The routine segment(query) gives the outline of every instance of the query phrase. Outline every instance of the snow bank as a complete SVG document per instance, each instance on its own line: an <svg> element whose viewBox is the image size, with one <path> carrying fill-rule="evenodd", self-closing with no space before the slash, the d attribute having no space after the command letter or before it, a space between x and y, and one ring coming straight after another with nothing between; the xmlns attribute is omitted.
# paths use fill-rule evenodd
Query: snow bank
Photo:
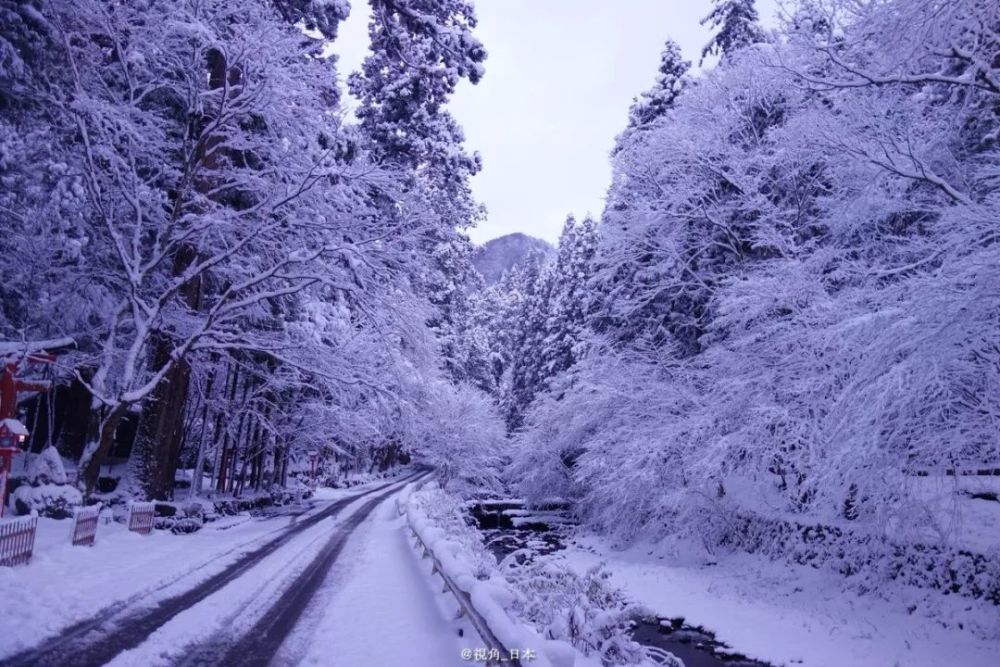
<svg viewBox="0 0 1000 667"><path fill-rule="evenodd" d="M110 514L110 508L104 508L93 547L72 546L71 542L72 520L39 519L34 554L28 566L0 568L0 593L6 612L0 624L0 664L4 658L65 630L67 626L91 617L98 610L127 601L143 600L151 604L189 588L219 571L290 523L290 517L248 521L221 531L213 524L193 535L179 538L164 531L141 535L128 531L124 523L104 521Z"/></svg>
<svg viewBox="0 0 1000 667"><path fill-rule="evenodd" d="M761 555L738 553L719 558L706 554L701 546L684 539L634 542L626 548L611 547L603 535L580 535L561 553L579 572L605 562L617 582L631 598L659 616L682 616L686 623L711 630L717 638L745 655L777 665L799 665L803 667L939 667L946 664L967 667L996 667L1000 634L1000 615L990 603L934 593L891 582L876 593L860 594L848 588L843 577L824 569L791 564Z"/></svg>
<svg viewBox="0 0 1000 667"><path fill-rule="evenodd" d="M585 602L577 599L572 600L579 606L567 610L568 625L577 624L573 633L554 632L552 625L537 622L537 618L517 612L532 608L527 594L534 593L525 585L525 577L508 579L498 567L493 557L483 546L478 532L466 523L459 502L432 483L417 492L408 487L399 497L399 506L419 540L436 558L441 570L459 589L467 594L473 606L499 641L508 649L530 649L538 654L532 665L550 665L554 667L571 667L575 665L600 665L602 652L610 649L600 624L607 619L583 609ZM589 648L586 655L569 642L552 636L581 638L581 645ZM632 664L641 661L641 651L633 645ZM572 598L571 587L565 587L566 596ZM568 577L576 577L570 571L562 571Z"/></svg>
<svg viewBox="0 0 1000 667"><path fill-rule="evenodd" d="M487 555L475 551L469 541L460 537L464 532L453 533L432 519L427 506L429 500L439 500L443 493L432 484L427 489L414 493L408 492L400 498L400 506L404 511L410 526L421 542L436 558L444 575L451 579L460 590L468 594L473 606L486 622L490 630L507 649L529 649L539 654L533 663L539 667L572 667L574 660L572 648L543 638L523 624L516 623L509 617L504 607L512 602L512 593L502 580L494 579L489 572ZM452 521L451 529L456 527Z"/></svg>

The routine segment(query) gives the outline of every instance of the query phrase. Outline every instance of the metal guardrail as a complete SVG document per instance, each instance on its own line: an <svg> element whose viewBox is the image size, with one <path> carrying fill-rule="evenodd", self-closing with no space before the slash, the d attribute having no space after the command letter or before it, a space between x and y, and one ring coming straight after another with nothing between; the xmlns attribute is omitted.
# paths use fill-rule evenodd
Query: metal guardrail
<svg viewBox="0 0 1000 667"><path fill-rule="evenodd" d="M440 576L444 584L442 592L451 592L459 606L459 615L467 618L488 648L501 656L500 661L494 660L489 660L484 664L491 665L511 665L515 667L521 667L521 661L517 658L511 657L511 653L495 635L484 618L476 610L468 593L462 590L444 571L438 559L422 540L417 532L410 523L407 515L407 526L415 538L419 547L423 550L423 557L431 559L432 565L432 575L436 573ZM397 501L397 510L400 516L407 514Z"/></svg>

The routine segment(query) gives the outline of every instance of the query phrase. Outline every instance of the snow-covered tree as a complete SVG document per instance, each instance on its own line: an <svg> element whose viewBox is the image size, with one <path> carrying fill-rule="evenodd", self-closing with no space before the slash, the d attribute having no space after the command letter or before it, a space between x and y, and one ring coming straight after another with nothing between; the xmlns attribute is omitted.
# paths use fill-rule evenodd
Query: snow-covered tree
<svg viewBox="0 0 1000 667"><path fill-rule="evenodd" d="M700 533L706 540L725 539L734 514L775 511L866 522L875 529L945 539L951 528L932 517L914 487L915 471L935 466L963 467L995 460L998 453L988 425L998 411L996 353L987 341L997 329L995 299L987 293L998 265L991 221L997 214L996 36L983 26L1000 25L1000 7L969 0L943 6L933 2L831 3L794 13L773 45L725 58L676 99L672 110L615 159L615 181L602 224L594 286L600 300L590 319L598 352L587 356L529 409L512 470L530 499L560 494L577 500L582 514L600 527L632 535L645 528Z"/></svg>
<svg viewBox="0 0 1000 667"><path fill-rule="evenodd" d="M672 40L667 40L661 55L661 59L655 84L633 101L629 111L628 125L623 136L618 139L619 146L627 141L632 133L645 129L664 116L674 105L675 101L688 82L687 75L690 68L690 62L683 59L679 46Z"/></svg>
<svg viewBox="0 0 1000 667"><path fill-rule="evenodd" d="M759 24L759 17L755 5L755 0L713 0L715 5L711 12L701 20L702 25L707 24L718 30L701 51L701 63L708 55L719 55L724 56L732 54L747 46L765 41L765 35Z"/></svg>
<svg viewBox="0 0 1000 667"><path fill-rule="evenodd" d="M445 105L462 78L477 84L484 72L485 49L472 33L477 21L472 4L466 0L371 0L373 14L369 29L371 52L358 72L352 73L348 80L349 91L360 101L356 113L361 129L374 145L376 157L418 172L440 214L448 218L452 226L464 227L475 222L479 210L468 188L468 177L480 171L480 160L477 154L468 155L463 148L464 135Z"/></svg>
<svg viewBox="0 0 1000 667"><path fill-rule="evenodd" d="M13 30L3 32L3 101L17 111L4 117L2 161L6 223L32 225L32 235L0 234L15 253L33 254L40 270L7 265L2 325L10 338L51 338L50 331L79 340L79 352L61 362L93 396L93 426L81 461L82 479L91 486L124 418L139 410L140 428L131 472L147 496L170 495L174 467L182 456L217 472L231 465L235 476L261 484L264 454L276 456L271 473L296 449L294 411L329 420L331 438L343 443L386 442L399 435L399 415L408 389L395 380L401 367L436 368L440 363L423 324L432 317L420 282L434 264L427 240L445 237L448 229L429 186L414 182L413 172L377 164L355 134L337 121L336 74L318 42L301 33L303 25L329 37L346 11L346 3L180 2L107 6L96 2L3 6ZM30 45L62 67L34 69ZM350 429L348 415L366 415L378 429ZM37 307L25 308L17 299L30 299Z"/></svg>
<svg viewBox="0 0 1000 667"><path fill-rule="evenodd" d="M477 23L472 5L464 0L373 0L370 28L370 53L360 69L348 78L349 91L360 101L356 113L360 130L375 159L400 170L405 187L421 197L436 220L419 243L419 249L433 258L432 264L415 281L438 309L428 322L441 344L445 371L458 383L472 382L483 387L486 380L482 359L475 352L476 344L467 339L468 293L477 277L470 261L471 243L460 231L474 224L482 216L482 208L473 198L468 181L480 168L480 157L465 150L463 131L445 107L460 80L480 81L487 52L472 33ZM376 201L385 217L397 215L393 201Z"/></svg>
<svg viewBox="0 0 1000 667"><path fill-rule="evenodd" d="M586 316L590 298L588 286L598 239L596 222L589 218L578 224L573 216L569 216L564 224L555 261L539 271L537 267L512 275L510 279L522 281L520 311L514 320L516 333L511 343L509 374L504 385L502 402L509 428L514 431L521 425L525 411L538 394L548 389L553 378L568 369L583 355L586 339Z"/></svg>

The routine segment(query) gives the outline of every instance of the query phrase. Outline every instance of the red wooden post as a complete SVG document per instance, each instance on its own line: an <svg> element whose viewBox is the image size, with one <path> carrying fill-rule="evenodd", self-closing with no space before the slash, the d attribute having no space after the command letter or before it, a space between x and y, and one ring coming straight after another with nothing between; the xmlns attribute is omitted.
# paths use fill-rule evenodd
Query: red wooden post
<svg viewBox="0 0 1000 667"><path fill-rule="evenodd" d="M20 453L19 445L24 441L28 433L27 429L20 422L13 418L1 418L0 423L0 517L3 517L7 494L7 480L12 467L12 458L15 453Z"/></svg>

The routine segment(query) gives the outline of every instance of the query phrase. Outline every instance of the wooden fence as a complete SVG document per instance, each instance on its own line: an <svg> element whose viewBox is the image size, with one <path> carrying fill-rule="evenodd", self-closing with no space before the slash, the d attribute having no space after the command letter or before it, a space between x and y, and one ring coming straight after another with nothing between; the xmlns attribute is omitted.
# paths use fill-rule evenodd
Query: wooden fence
<svg viewBox="0 0 1000 667"><path fill-rule="evenodd" d="M75 510L72 538L72 545L81 545L92 546L95 542L99 516L100 504L87 507L79 508Z"/></svg>
<svg viewBox="0 0 1000 667"><path fill-rule="evenodd" d="M36 516L8 520L0 523L0 566L9 566L29 563L33 551L38 518Z"/></svg>
<svg viewBox="0 0 1000 667"><path fill-rule="evenodd" d="M142 534L149 534L153 529L155 506L153 502L132 502L130 506L128 520L128 530Z"/></svg>

